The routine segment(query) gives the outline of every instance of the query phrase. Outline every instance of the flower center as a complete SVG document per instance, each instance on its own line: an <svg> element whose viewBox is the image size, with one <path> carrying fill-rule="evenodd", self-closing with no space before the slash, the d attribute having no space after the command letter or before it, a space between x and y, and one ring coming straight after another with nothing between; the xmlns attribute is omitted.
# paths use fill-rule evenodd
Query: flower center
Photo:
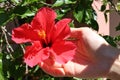
<svg viewBox="0 0 120 80"><path fill-rule="evenodd" d="M42 44L42 45L44 48L47 47L51 47L52 43L51 40L49 43L46 38L46 34L44 30L41 30L37 32L41 40Z"/></svg>
<svg viewBox="0 0 120 80"><path fill-rule="evenodd" d="M45 44L47 43L43 43L42 45L44 48L49 47L53 46L52 45L52 43L50 41L49 43Z"/></svg>
<svg viewBox="0 0 120 80"><path fill-rule="evenodd" d="M42 30L38 32L38 36L39 35L41 39L45 39L46 38L46 34L44 30Z"/></svg>

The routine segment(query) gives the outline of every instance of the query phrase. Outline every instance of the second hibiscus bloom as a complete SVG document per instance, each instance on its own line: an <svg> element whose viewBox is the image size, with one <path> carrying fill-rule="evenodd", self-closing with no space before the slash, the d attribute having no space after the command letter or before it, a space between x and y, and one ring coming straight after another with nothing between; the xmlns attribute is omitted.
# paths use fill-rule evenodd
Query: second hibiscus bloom
<svg viewBox="0 0 120 80"><path fill-rule="evenodd" d="M39 63L43 62L47 59L53 59L57 62L63 64L72 59L74 56L76 49L76 48L75 44L70 41L64 40L69 36L71 32L70 33L70 28L68 24L69 24L71 20L69 19L65 19L61 20L56 23L55 22L56 14L53 9L46 7L44 7L40 9L39 10L33 19L30 24L26 23L17 28L13 29L12 34L12 40L19 44L22 43L30 42L31 44L31 45L26 47L24 57L24 62L31 67L32 67L39 64Z"/></svg>

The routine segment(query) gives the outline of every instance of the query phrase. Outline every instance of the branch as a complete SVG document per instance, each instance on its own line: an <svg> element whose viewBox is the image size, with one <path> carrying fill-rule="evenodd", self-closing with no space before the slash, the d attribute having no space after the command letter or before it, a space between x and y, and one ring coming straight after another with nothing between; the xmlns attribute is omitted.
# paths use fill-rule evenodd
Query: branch
<svg viewBox="0 0 120 80"><path fill-rule="evenodd" d="M7 44L7 50L10 54L10 56L13 60L14 58L11 53L14 52L14 51L8 40L7 36L7 32L6 34L7 30L5 28L6 26L2 27L1 27L3 34L4 34L5 40Z"/></svg>
<svg viewBox="0 0 120 80"><path fill-rule="evenodd" d="M117 9L113 2L111 1L113 0L108 0L108 1L111 5L114 10L120 15L120 13Z"/></svg>

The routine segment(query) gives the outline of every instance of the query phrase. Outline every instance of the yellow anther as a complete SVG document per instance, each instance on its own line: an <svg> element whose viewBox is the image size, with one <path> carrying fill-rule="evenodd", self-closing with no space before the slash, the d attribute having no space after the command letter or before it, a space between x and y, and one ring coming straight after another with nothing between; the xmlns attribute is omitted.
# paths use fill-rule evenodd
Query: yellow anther
<svg viewBox="0 0 120 80"><path fill-rule="evenodd" d="M38 32L38 36L39 35L41 39L45 39L46 35L45 31L43 30L42 30Z"/></svg>

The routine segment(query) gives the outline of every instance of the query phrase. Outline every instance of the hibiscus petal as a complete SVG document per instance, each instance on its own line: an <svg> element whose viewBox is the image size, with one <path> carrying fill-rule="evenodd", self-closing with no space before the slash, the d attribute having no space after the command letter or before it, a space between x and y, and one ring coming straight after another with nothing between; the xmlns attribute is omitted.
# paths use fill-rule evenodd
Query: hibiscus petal
<svg viewBox="0 0 120 80"><path fill-rule="evenodd" d="M74 56L76 51L76 47L75 44L69 41L58 41L60 42L55 42L52 47L53 52L52 53L54 56L56 61L62 64L63 64L72 59L73 59Z"/></svg>
<svg viewBox="0 0 120 80"><path fill-rule="evenodd" d="M39 54L38 53L41 49L42 48L40 43L36 42L34 42L31 46L27 46L25 50L24 58L24 62L31 67L32 67L38 64L40 61L38 57L39 57Z"/></svg>
<svg viewBox="0 0 120 80"><path fill-rule="evenodd" d="M47 32L51 32L49 31L53 28L54 24L54 21L56 17L56 12L55 14L54 10L51 10L53 9L46 7L42 7L44 8L39 9L37 13L31 23L31 25L35 28L46 30L45 31L47 35Z"/></svg>
<svg viewBox="0 0 120 80"><path fill-rule="evenodd" d="M38 42L34 42L32 46L28 46L26 47L26 51L24 57L24 62L31 67L32 67L38 64L49 57L49 53L47 52L47 48L44 49L42 48L40 43Z"/></svg>
<svg viewBox="0 0 120 80"><path fill-rule="evenodd" d="M69 22L70 24L71 19L62 19L64 20L59 20L61 21L57 22L56 27L56 31L55 35L54 40L59 39L63 39L70 34L70 28L68 24Z"/></svg>
<svg viewBox="0 0 120 80"><path fill-rule="evenodd" d="M23 43L32 41L37 40L39 39L38 34L35 33L31 27L31 25L26 23L17 28L13 29L12 34L12 40L16 42L17 43ZM32 34L32 35L31 36L31 34Z"/></svg>

